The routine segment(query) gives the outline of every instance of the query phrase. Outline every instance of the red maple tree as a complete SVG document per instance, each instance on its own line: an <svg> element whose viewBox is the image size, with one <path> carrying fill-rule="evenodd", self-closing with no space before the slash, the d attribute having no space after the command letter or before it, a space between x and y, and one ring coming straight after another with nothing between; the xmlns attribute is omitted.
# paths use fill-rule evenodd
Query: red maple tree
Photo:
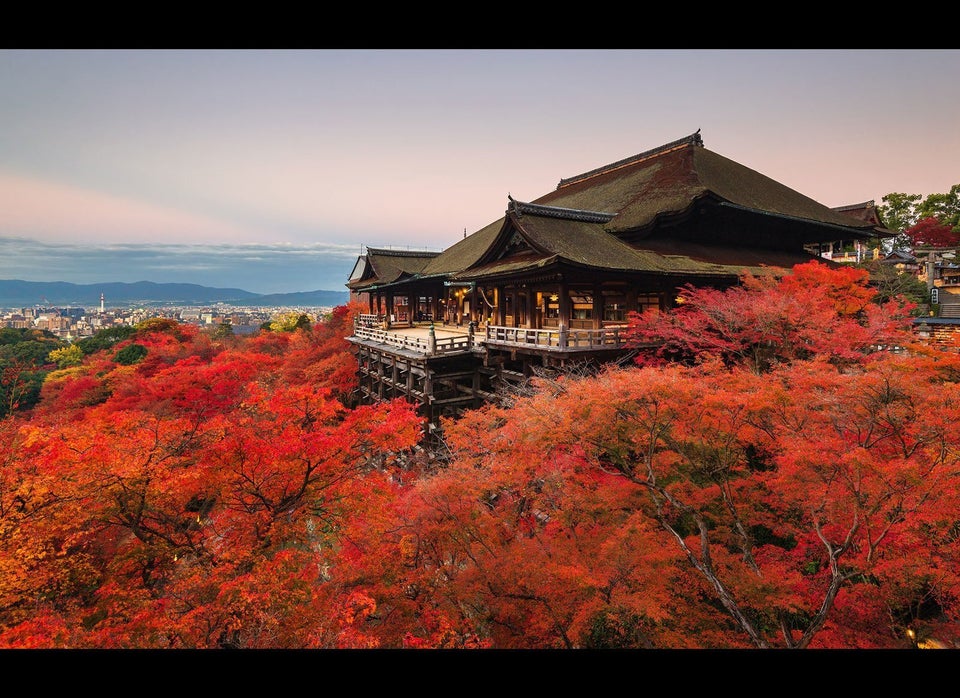
<svg viewBox="0 0 960 698"><path fill-rule="evenodd" d="M915 247L924 247L943 248L954 247L960 244L960 231L954 229L948 224L941 223L939 219L931 216L920 220L912 226L906 229L904 233Z"/></svg>
<svg viewBox="0 0 960 698"><path fill-rule="evenodd" d="M785 362L816 357L826 358L839 367L863 362L873 351L911 341L909 313L913 305L900 298L881 304L874 302L878 292L869 285L868 271L852 267L832 268L815 261L795 266L790 274L759 276L744 274L741 285L724 290L686 285L678 297L679 306L668 313L633 313L629 319L628 342L638 349L637 362L643 366L680 362L691 365L704 360L722 359L727 365L740 365L762 372Z"/></svg>

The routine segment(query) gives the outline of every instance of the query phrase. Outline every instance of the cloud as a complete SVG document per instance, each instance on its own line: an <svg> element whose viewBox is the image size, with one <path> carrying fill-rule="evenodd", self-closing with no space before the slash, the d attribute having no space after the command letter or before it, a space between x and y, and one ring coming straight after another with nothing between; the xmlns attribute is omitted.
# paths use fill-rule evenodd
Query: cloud
<svg viewBox="0 0 960 698"><path fill-rule="evenodd" d="M41 241L20 237L0 237L0 278L33 281L61 281L79 283L152 281L158 283L194 283L206 286L242 289L257 293L277 293L318 290L343 290L360 250L357 246L325 243L307 244L246 244L118 243L98 245Z"/></svg>

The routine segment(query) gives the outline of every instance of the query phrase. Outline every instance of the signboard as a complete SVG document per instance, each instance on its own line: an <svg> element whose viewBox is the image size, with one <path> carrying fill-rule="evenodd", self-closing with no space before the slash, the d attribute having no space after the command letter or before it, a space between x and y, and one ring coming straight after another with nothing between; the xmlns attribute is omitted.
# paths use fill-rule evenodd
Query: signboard
<svg viewBox="0 0 960 698"><path fill-rule="evenodd" d="M936 287L930 289L930 298L931 304L939 304L939 289Z"/></svg>

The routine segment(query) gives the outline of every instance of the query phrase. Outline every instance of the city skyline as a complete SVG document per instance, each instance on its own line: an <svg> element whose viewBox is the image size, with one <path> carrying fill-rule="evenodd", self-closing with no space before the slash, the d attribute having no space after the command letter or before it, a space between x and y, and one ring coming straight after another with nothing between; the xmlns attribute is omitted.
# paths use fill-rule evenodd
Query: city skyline
<svg viewBox="0 0 960 698"><path fill-rule="evenodd" d="M240 288L259 294L341 289L364 246L441 250L502 216L509 196L528 201L552 191L561 180L702 130L705 146L830 207L875 200L891 193L943 194L959 182L960 138L953 123L960 108L960 50L811 49L807 50L539 50L340 49L334 50L0 50L0 279L81 283L154 281Z"/></svg>

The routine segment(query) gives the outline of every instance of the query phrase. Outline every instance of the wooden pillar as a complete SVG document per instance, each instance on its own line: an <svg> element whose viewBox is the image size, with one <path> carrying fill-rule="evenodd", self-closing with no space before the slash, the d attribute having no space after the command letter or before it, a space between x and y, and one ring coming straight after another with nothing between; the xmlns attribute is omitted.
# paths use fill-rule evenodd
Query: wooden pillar
<svg viewBox="0 0 960 698"><path fill-rule="evenodd" d="M592 312L593 318L593 329L599 329L602 327L603 313L603 305L602 286L595 282L592 287L593 308Z"/></svg>
<svg viewBox="0 0 960 698"><path fill-rule="evenodd" d="M561 328L569 328L571 324L572 306L570 300L569 290L566 284L562 282L559 285L559 324Z"/></svg>
<svg viewBox="0 0 960 698"><path fill-rule="evenodd" d="M473 305L473 318L476 324L479 325L484 322L486 310L485 295L481 293L482 289L475 285L473 291L473 296L474 300Z"/></svg>
<svg viewBox="0 0 960 698"><path fill-rule="evenodd" d="M478 322L482 320L482 316L481 311L478 310L477 301L478 295L476 281L471 285L470 294L470 303L471 307L470 312L470 317L466 318L471 322Z"/></svg>
<svg viewBox="0 0 960 698"><path fill-rule="evenodd" d="M383 391L384 385L383 379L384 377L384 358L382 353L377 353L377 395L380 400L384 397Z"/></svg>
<svg viewBox="0 0 960 698"><path fill-rule="evenodd" d="M363 389L367 379L365 367L365 355L366 351L364 347L360 346L358 349L357 357L358 361L357 372L357 378L360 389L360 396L361 404L365 404L365 399L366 397Z"/></svg>
<svg viewBox="0 0 960 698"><path fill-rule="evenodd" d="M364 397L368 404L369 404L374 388L374 381L371 375L370 351L364 348L364 382L367 388L367 390Z"/></svg>
<svg viewBox="0 0 960 698"><path fill-rule="evenodd" d="M505 325L506 312L505 311L505 294L502 285L495 288L497 311L496 325Z"/></svg>

